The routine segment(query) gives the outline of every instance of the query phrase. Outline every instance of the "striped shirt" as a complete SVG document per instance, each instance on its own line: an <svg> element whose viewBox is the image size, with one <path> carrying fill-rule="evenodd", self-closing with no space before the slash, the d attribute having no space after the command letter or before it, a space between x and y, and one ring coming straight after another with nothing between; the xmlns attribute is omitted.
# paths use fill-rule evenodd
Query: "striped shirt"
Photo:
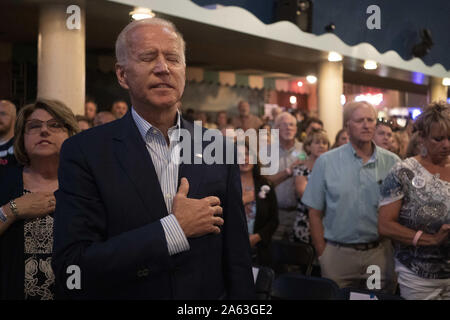
<svg viewBox="0 0 450 320"><path fill-rule="evenodd" d="M190 250L188 241L175 216L172 212L173 199L177 191L178 174L179 168L178 163L172 155L175 155L174 148L180 140L180 112L177 113L177 124L168 130L168 134L170 141L169 147L164 136L158 128L154 127L144 119L132 108L132 116L145 143L152 160L154 166L169 215L160 220L164 231L168 247L169 256L180 252Z"/></svg>

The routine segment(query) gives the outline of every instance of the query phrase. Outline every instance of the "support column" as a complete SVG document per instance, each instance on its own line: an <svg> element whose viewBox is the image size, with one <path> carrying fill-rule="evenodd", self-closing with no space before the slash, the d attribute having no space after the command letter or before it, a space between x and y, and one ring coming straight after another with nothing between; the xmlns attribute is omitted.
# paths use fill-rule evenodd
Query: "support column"
<svg viewBox="0 0 450 320"><path fill-rule="evenodd" d="M343 66L342 62L334 62L324 61L319 63L318 68L318 79L317 83L318 101L318 110L319 118L323 121L325 130L326 130L331 143L332 144L337 133L343 126L343 109L340 100L340 98L343 93Z"/></svg>
<svg viewBox="0 0 450 320"><path fill-rule="evenodd" d="M447 99L447 93L448 87L443 85L442 83L443 79L441 78L434 77L430 77L429 93L430 101L431 102L442 100L446 101Z"/></svg>
<svg viewBox="0 0 450 320"><path fill-rule="evenodd" d="M85 87L85 11L84 1L72 1L71 3L61 4L45 4L40 7L38 45L38 98L55 99L65 103L75 114L84 115ZM67 8L72 4L76 4L79 8L80 28L69 29L66 23L69 18L72 23L73 15L77 15L76 11L67 13Z"/></svg>

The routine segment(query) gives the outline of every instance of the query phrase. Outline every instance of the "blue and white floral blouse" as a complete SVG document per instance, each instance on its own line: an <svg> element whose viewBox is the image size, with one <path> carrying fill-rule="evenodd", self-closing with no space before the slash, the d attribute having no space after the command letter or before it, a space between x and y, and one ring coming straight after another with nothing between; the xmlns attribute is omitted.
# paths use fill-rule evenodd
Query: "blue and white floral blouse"
<svg viewBox="0 0 450 320"><path fill-rule="evenodd" d="M439 179L439 175L433 175L428 171L414 158L409 158L394 165L382 184L380 206L402 199L402 204L399 215L399 224L414 230L421 230L425 233L434 234L438 232L442 224L450 223L450 182ZM395 256L398 261L421 277L432 279L450 279L450 240L448 240L439 246L413 246L395 242Z"/></svg>

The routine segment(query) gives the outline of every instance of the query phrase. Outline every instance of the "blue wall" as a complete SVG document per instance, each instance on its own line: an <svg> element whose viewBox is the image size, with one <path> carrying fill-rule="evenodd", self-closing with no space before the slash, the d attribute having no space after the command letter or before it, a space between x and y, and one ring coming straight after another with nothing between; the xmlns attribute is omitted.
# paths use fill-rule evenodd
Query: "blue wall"
<svg viewBox="0 0 450 320"><path fill-rule="evenodd" d="M313 16L312 33L317 34L325 33L325 26L332 22L336 25L335 34L347 44L354 45L365 41L376 47L378 51L383 52L394 50L403 58L407 60L412 59L411 48L420 41L419 33L421 29L427 28L431 30L434 45L429 53L423 59L424 63L428 65L440 63L448 70L450 69L450 0L313 0ZM275 0L192 0L199 5L217 4L239 6L251 12L263 22L269 24L274 22ZM379 6L381 10L381 30L369 30L366 26L366 20L370 15L366 13L367 7L374 4Z"/></svg>

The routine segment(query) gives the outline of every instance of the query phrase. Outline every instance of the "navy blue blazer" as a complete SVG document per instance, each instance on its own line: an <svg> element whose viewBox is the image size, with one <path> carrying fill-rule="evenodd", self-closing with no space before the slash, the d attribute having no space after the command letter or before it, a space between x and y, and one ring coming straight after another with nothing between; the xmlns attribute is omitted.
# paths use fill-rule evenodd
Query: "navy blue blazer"
<svg viewBox="0 0 450 320"><path fill-rule="evenodd" d="M197 199L209 196L218 196L222 203L224 224L219 235L209 234L196 238L189 238L190 250L169 257L164 231L159 220L168 214L157 176L149 153L129 111L122 119L85 131L66 140L62 146L59 167L59 189L55 194L57 200L54 222L54 246L52 264L55 273L58 298L111 299L254 299L254 291L249 242L241 192L241 186L238 165L214 164L180 164L178 185L182 177L187 177L190 186L188 197ZM66 282L71 273L66 273L69 265L78 265L81 271L81 289L67 289ZM190 131L193 139L193 124L182 119L181 126Z"/></svg>

